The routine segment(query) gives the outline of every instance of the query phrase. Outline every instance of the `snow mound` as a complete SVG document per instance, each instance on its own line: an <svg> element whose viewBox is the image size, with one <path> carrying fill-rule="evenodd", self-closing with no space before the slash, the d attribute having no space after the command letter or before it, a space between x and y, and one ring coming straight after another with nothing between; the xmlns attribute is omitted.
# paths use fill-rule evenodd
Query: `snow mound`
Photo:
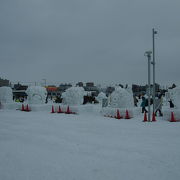
<svg viewBox="0 0 180 180"><path fill-rule="evenodd" d="M0 102L3 103L12 103L13 101L13 96L12 89L10 87L2 86L4 87L0 87Z"/></svg>
<svg viewBox="0 0 180 180"><path fill-rule="evenodd" d="M132 94L125 89L120 87L117 87L113 93L111 94L110 107L115 108L127 108L134 107L133 97Z"/></svg>
<svg viewBox="0 0 180 180"><path fill-rule="evenodd" d="M172 89L171 95L174 96L172 98L176 108L180 108L180 88L178 85L176 88Z"/></svg>
<svg viewBox="0 0 180 180"><path fill-rule="evenodd" d="M30 86L26 91L27 95L28 95L27 99L29 104L45 104L47 93L46 89L44 87L38 86Z"/></svg>
<svg viewBox="0 0 180 180"><path fill-rule="evenodd" d="M98 102L102 104L103 99L107 99L107 97L105 93L101 92L100 92L96 98Z"/></svg>
<svg viewBox="0 0 180 180"><path fill-rule="evenodd" d="M69 88L65 91L67 92L62 93L63 103L63 104L72 105L79 105L83 104L83 100L84 96L85 93L84 88L80 87L72 87L70 88Z"/></svg>

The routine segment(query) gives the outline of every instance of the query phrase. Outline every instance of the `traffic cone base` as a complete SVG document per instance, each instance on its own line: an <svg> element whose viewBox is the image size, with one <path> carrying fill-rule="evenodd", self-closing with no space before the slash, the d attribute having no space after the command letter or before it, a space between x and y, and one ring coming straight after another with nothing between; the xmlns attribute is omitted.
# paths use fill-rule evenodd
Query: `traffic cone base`
<svg viewBox="0 0 180 180"><path fill-rule="evenodd" d="M25 111L28 112L30 112L30 109L27 103Z"/></svg>
<svg viewBox="0 0 180 180"><path fill-rule="evenodd" d="M171 111L171 118L170 122L176 122L174 115L173 111L172 113Z"/></svg>
<svg viewBox="0 0 180 180"><path fill-rule="evenodd" d="M55 113L53 104L52 107L51 113Z"/></svg>
<svg viewBox="0 0 180 180"><path fill-rule="evenodd" d="M22 104L22 106L21 111L25 111L24 104Z"/></svg>
<svg viewBox="0 0 180 180"><path fill-rule="evenodd" d="M126 112L125 119L130 119L129 113L127 109Z"/></svg>
<svg viewBox="0 0 180 180"><path fill-rule="evenodd" d="M69 107L68 105L67 110L65 113L67 114L71 114L71 112Z"/></svg>
<svg viewBox="0 0 180 180"><path fill-rule="evenodd" d="M60 105L57 112L58 113L63 113L63 110L62 112Z"/></svg>
<svg viewBox="0 0 180 180"><path fill-rule="evenodd" d="M117 109L117 115L114 117L117 119L121 119L122 117L120 115L119 109Z"/></svg>
<svg viewBox="0 0 180 180"><path fill-rule="evenodd" d="M152 122L156 122L156 120L155 113L153 111L152 118Z"/></svg>

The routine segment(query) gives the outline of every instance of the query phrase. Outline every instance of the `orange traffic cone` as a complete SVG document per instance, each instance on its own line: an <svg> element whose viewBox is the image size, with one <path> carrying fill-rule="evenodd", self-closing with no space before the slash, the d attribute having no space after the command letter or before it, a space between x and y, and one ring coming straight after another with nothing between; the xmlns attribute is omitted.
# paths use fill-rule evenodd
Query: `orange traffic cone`
<svg viewBox="0 0 180 180"><path fill-rule="evenodd" d="M114 118L119 119L123 118L120 116L120 114L119 109L117 109L117 116Z"/></svg>
<svg viewBox="0 0 180 180"><path fill-rule="evenodd" d="M130 117L127 109L126 112L125 119L130 119Z"/></svg>
<svg viewBox="0 0 180 180"><path fill-rule="evenodd" d="M152 122L155 122L156 121L155 114L153 111L152 118Z"/></svg>
<svg viewBox="0 0 180 180"><path fill-rule="evenodd" d="M144 114L144 118L143 122L147 122L147 116L146 111Z"/></svg>
<svg viewBox="0 0 180 180"><path fill-rule="evenodd" d="M30 109L27 103L25 111L28 112L30 111Z"/></svg>
<svg viewBox="0 0 180 180"><path fill-rule="evenodd" d="M21 111L25 111L24 104L22 104L22 106Z"/></svg>
<svg viewBox="0 0 180 180"><path fill-rule="evenodd" d="M57 112L58 113L63 113L63 110L62 112L60 105Z"/></svg>
<svg viewBox="0 0 180 180"><path fill-rule="evenodd" d="M173 111L172 113L171 111L171 118L170 122L176 122L174 115Z"/></svg>
<svg viewBox="0 0 180 180"><path fill-rule="evenodd" d="M55 113L53 104L52 106L52 110L51 113Z"/></svg>
<svg viewBox="0 0 180 180"><path fill-rule="evenodd" d="M67 114L71 114L69 106L68 105L67 110L65 113Z"/></svg>

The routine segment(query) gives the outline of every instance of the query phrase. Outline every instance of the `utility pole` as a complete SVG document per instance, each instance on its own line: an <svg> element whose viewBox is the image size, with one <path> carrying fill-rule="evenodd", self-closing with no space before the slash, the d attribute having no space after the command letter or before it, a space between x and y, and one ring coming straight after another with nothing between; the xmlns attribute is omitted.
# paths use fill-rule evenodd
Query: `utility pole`
<svg viewBox="0 0 180 180"><path fill-rule="evenodd" d="M151 121L151 112L150 103L151 89L151 67L150 69L151 65L151 56L152 52L150 51L146 51L144 55L147 56L148 60L148 121Z"/></svg>
<svg viewBox="0 0 180 180"><path fill-rule="evenodd" d="M153 113L155 113L155 99L156 91L155 76L155 34L157 34L157 31L154 30L154 27L152 30L152 40L153 50L152 48L153 61L151 62L153 66Z"/></svg>

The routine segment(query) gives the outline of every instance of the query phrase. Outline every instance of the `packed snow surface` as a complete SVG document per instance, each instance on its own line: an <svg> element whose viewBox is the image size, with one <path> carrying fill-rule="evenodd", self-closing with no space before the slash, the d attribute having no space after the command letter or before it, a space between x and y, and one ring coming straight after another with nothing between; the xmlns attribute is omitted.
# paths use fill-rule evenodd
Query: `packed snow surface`
<svg viewBox="0 0 180 180"><path fill-rule="evenodd" d="M85 93L84 88L80 87L70 87L72 88L68 88L63 94L62 92L63 103L69 105L79 105L83 104L83 98Z"/></svg>
<svg viewBox="0 0 180 180"><path fill-rule="evenodd" d="M29 104L44 104L46 100L47 92L45 88L40 86L31 86L26 90L27 96L28 94L27 99Z"/></svg>
<svg viewBox="0 0 180 180"><path fill-rule="evenodd" d="M5 180L96 180L180 180L180 156L179 152L180 148L180 123L172 123L163 120L158 117L156 122L142 122L144 115L128 120L122 119L120 120L87 113L77 115L53 114L46 112L24 112L12 110L0 110L0 179Z"/></svg>
<svg viewBox="0 0 180 180"><path fill-rule="evenodd" d="M12 103L13 101L13 96L12 89L10 87L2 86L4 87L0 87L0 102L3 103Z"/></svg>

